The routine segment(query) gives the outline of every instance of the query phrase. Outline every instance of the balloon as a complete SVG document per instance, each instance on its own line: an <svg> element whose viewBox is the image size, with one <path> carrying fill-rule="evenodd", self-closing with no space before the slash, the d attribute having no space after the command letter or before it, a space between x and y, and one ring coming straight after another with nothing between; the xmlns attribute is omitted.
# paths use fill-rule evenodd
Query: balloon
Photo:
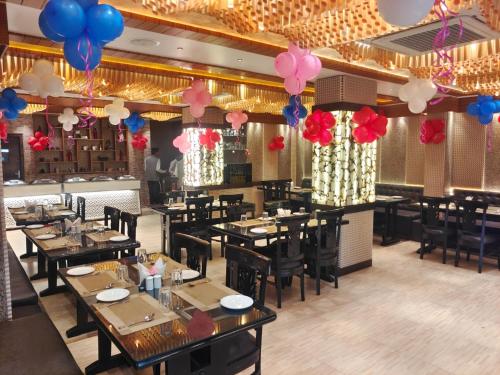
<svg viewBox="0 0 500 375"><path fill-rule="evenodd" d="M86 11L87 10L91 7L98 4L98 0L76 0L76 1L82 8L82 9Z"/></svg>
<svg viewBox="0 0 500 375"><path fill-rule="evenodd" d="M44 76L48 76L53 75L54 71L54 68L53 63L47 60L43 59L39 59L34 63L32 71L35 74L40 78L44 78Z"/></svg>
<svg viewBox="0 0 500 375"><path fill-rule="evenodd" d="M302 79L306 81L315 78L319 73L318 68L317 61L320 61L316 56L309 54L302 57L297 66L297 76ZM321 71L321 64L320 69Z"/></svg>
<svg viewBox="0 0 500 375"><path fill-rule="evenodd" d="M271 151L283 150L285 147L284 141L284 137L280 136L274 136L271 141L268 145L268 149Z"/></svg>
<svg viewBox="0 0 500 375"><path fill-rule="evenodd" d="M479 113L482 115L487 115L496 111L496 106L494 102L492 101L484 101L486 102L482 102L479 107Z"/></svg>
<svg viewBox="0 0 500 375"><path fill-rule="evenodd" d="M434 0L413 0L409 1L393 0L378 0L378 7L381 17L387 22L393 25L405 27L414 26L429 14L434 4Z"/></svg>
<svg viewBox="0 0 500 375"><path fill-rule="evenodd" d="M87 63L89 70L94 70L100 63L102 55L102 48L94 43L85 35L81 35L80 37L73 39L68 39L64 44L64 55L69 64L79 71L87 71ZM84 58L88 59L88 62L85 62Z"/></svg>
<svg viewBox="0 0 500 375"><path fill-rule="evenodd" d="M419 92L421 92L421 96L425 98L429 98L428 100L436 95L438 90L436 85L434 84L432 80L428 79L423 79L425 80L419 80L418 84Z"/></svg>
<svg viewBox="0 0 500 375"><path fill-rule="evenodd" d="M218 132L214 132L212 128L207 128L205 132L205 133L200 134L199 139L200 144L206 148L207 150L211 151L215 150L216 146L217 143L221 141L221 136Z"/></svg>
<svg viewBox="0 0 500 375"><path fill-rule="evenodd" d="M134 134L131 143L134 149L144 151L147 146L148 138L146 137L141 133L136 133L138 134Z"/></svg>
<svg viewBox="0 0 500 375"><path fill-rule="evenodd" d="M305 122L305 129L303 133L303 138L308 140L313 143L319 143L323 147L329 145L333 139L333 135L330 129L332 129L336 124L336 120L334 116L329 112L324 112L318 109L308 116Z"/></svg>
<svg viewBox="0 0 500 375"><path fill-rule="evenodd" d="M10 88L5 88L2 93L2 97L5 98L10 101L16 98L17 96L17 95L14 89Z"/></svg>
<svg viewBox="0 0 500 375"><path fill-rule="evenodd" d="M417 114L421 113L426 110L427 105L426 101L423 99L419 98L415 98L409 102L409 109L411 113Z"/></svg>
<svg viewBox="0 0 500 375"><path fill-rule="evenodd" d="M119 37L123 33L124 27L124 22L123 17L117 9L107 4L101 4L93 6L87 10L86 17L87 15L87 31L89 36L95 41L107 43Z"/></svg>
<svg viewBox="0 0 500 375"><path fill-rule="evenodd" d="M247 122L248 120L248 115L241 111L232 111L234 112L227 113L226 116L226 121L232 124L232 129L236 130L240 130L242 124Z"/></svg>
<svg viewBox="0 0 500 375"><path fill-rule="evenodd" d="M358 143L370 143L385 135L387 130L387 119L385 116L377 114L372 108L365 106L361 110L354 113L353 118L353 122L357 123L359 126L352 131L354 140Z"/></svg>
<svg viewBox="0 0 500 375"><path fill-rule="evenodd" d="M286 78L295 74L297 70L297 61L294 55L289 52L283 52L278 55L275 60L275 70L278 75L283 78Z"/></svg>
<svg viewBox="0 0 500 375"><path fill-rule="evenodd" d="M74 110L71 108L65 108L62 114L58 116L58 122L62 124L63 125L63 129L68 132L73 130L73 126L79 123L79 117L74 114Z"/></svg>
<svg viewBox="0 0 500 375"><path fill-rule="evenodd" d="M287 92L292 95L298 95L303 92L306 86L306 81L303 80L295 76L290 76L285 79L284 85Z"/></svg>
<svg viewBox="0 0 500 375"><path fill-rule="evenodd" d="M33 73L24 73L19 79L19 84L20 88L26 91L31 92L37 92L39 88L40 86L41 88L41 81L39 77Z"/></svg>
<svg viewBox="0 0 500 375"><path fill-rule="evenodd" d="M79 3L73 0L53 0L48 2L43 11L45 20L52 30L55 33L65 38L76 38L82 34L86 25L86 17L82 8Z"/></svg>
<svg viewBox="0 0 500 375"><path fill-rule="evenodd" d="M109 120L110 124L115 125L119 125L122 120L126 119L130 116L130 112L124 105L124 100L120 98L115 98L112 104L109 104L104 107L104 111L107 116L109 116Z"/></svg>
<svg viewBox="0 0 500 375"><path fill-rule="evenodd" d="M307 109L302 105L301 101L300 96L291 95L289 101L289 105L284 107L282 112L284 117L286 118L287 122L290 126L294 127L298 124L299 120L307 116ZM298 117L296 114L297 104L298 106Z"/></svg>
<svg viewBox="0 0 500 375"><path fill-rule="evenodd" d="M493 119L493 114L500 111L500 101L496 101L492 96L483 96L479 95L476 102L469 103L467 107L467 113L472 116L478 116L479 122L483 125L488 125Z"/></svg>
<svg viewBox="0 0 500 375"><path fill-rule="evenodd" d="M188 139L188 134L185 132L179 136L174 139L173 143L174 147L178 148L180 152L184 154L188 152L191 148L191 144Z"/></svg>
<svg viewBox="0 0 500 375"><path fill-rule="evenodd" d="M200 118L204 115L205 111L205 107L202 105L198 104L194 104L190 106L190 111L191 115L195 118Z"/></svg>
<svg viewBox="0 0 500 375"><path fill-rule="evenodd" d="M435 144L439 144L443 142L445 138L445 134L442 132L436 133L432 140L433 143Z"/></svg>
<svg viewBox="0 0 500 375"><path fill-rule="evenodd" d="M472 116L478 116L479 114L479 106L478 104L474 102L475 103L469 103L467 107L467 113Z"/></svg>
<svg viewBox="0 0 500 375"><path fill-rule="evenodd" d="M53 31L48 23L46 18L45 11L42 11L40 14L38 24L39 22L39 27L42 32L48 39L53 41L56 42L63 42L65 39L65 37Z"/></svg>
<svg viewBox="0 0 500 375"><path fill-rule="evenodd" d="M289 42L288 48L288 52L289 52L293 55L294 55L298 62L304 55L305 55L309 53L309 52L307 49L303 49L293 42Z"/></svg>
<svg viewBox="0 0 500 375"><path fill-rule="evenodd" d="M128 118L124 120L125 125L126 125L133 134L137 133L139 130L145 126L145 122L144 118L142 118L138 112L133 112Z"/></svg>
<svg viewBox="0 0 500 375"><path fill-rule="evenodd" d="M484 114L479 115L479 122L483 125L487 125L491 123L493 119L493 115L494 114L490 113L488 114L482 115Z"/></svg>
<svg viewBox="0 0 500 375"><path fill-rule="evenodd" d="M421 124L420 133L420 142L423 144L428 144L430 143L439 144L443 142L445 138L445 134L444 132L445 128L445 124L444 120L440 119L427 119Z"/></svg>
<svg viewBox="0 0 500 375"><path fill-rule="evenodd" d="M198 118L202 117L205 111L205 107L211 103L212 99L212 95L210 94L203 81L199 80L195 80L190 88L186 89L183 93L183 103L190 105L190 113L194 118Z"/></svg>
<svg viewBox="0 0 500 375"><path fill-rule="evenodd" d="M51 75L53 76L48 76L42 83L43 90L49 95L54 97L58 97L63 95L64 93L64 85L62 80L60 76Z"/></svg>

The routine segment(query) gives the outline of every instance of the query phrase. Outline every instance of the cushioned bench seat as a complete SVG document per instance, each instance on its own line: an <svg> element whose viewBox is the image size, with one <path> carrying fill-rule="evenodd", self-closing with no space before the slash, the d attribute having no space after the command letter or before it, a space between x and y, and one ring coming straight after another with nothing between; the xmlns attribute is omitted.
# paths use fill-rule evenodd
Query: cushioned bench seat
<svg viewBox="0 0 500 375"><path fill-rule="evenodd" d="M11 284L12 306L13 308L32 305L38 305L38 296L17 257L11 248L8 249L10 278Z"/></svg>
<svg viewBox="0 0 500 375"><path fill-rule="evenodd" d="M11 321L0 323L0 374L30 375L34 374L41 375L71 375L82 374L67 347L54 326L46 314L41 313Z"/></svg>

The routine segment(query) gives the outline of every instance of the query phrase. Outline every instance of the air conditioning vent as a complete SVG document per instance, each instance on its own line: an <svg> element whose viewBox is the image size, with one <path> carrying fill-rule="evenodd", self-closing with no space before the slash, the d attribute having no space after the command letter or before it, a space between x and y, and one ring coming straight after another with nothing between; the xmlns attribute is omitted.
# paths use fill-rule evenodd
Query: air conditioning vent
<svg viewBox="0 0 500 375"><path fill-rule="evenodd" d="M434 39L441 28L441 22L436 22L421 26L373 39L370 43L380 48L392 50L407 55L419 55L432 52ZM493 31L481 21L475 17L471 16L462 16L463 28L463 32L462 37L459 41L460 21L457 17L449 20L450 35L447 40L446 46L452 46L456 44L461 45L493 39L500 38L500 33Z"/></svg>

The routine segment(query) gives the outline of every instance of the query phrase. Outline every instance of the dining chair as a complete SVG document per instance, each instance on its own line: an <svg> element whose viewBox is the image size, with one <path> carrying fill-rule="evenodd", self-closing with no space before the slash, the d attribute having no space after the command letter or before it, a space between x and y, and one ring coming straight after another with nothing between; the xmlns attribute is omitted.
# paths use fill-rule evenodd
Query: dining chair
<svg viewBox="0 0 500 375"><path fill-rule="evenodd" d="M458 267L460 259L460 254L463 248L467 253L467 260L469 260L471 252L477 253L478 257L478 273L482 273L483 263L484 256L493 252L497 247L500 242L500 237L492 234L486 234L486 216L488 207L488 203L475 200L471 201L467 200L457 200L455 203L457 210L456 214L457 228L457 239L455 259L455 266ZM480 226L478 227L477 223L478 215L480 215ZM498 265L500 271L500 255L497 259Z"/></svg>
<svg viewBox="0 0 500 375"><path fill-rule="evenodd" d="M272 201L264 202L264 212L268 212L269 216L277 216L278 209L282 209L291 210L291 205L290 201L284 200L286 201Z"/></svg>
<svg viewBox="0 0 500 375"><path fill-rule="evenodd" d="M77 208L76 212L77 216L81 218L81 221L84 222L86 221L86 200L84 197L80 196L78 196L77 199Z"/></svg>
<svg viewBox="0 0 500 375"><path fill-rule="evenodd" d="M282 289L287 283L285 281L292 282L294 276L300 277L301 301L305 301L304 274L304 261L305 241L307 237L307 229L310 216L308 213L303 215L296 215L279 218L276 224L277 229L276 236L276 241L265 247L259 247L258 252L272 259L271 270L271 275L274 276L277 295L277 306L281 309Z"/></svg>
<svg viewBox="0 0 500 375"><path fill-rule="evenodd" d="M121 212L120 217L120 233L129 237L133 241L137 240L136 239L137 219L137 215L126 212ZM135 256L135 249L128 249L120 251L122 258L131 256Z"/></svg>
<svg viewBox="0 0 500 375"><path fill-rule="evenodd" d="M205 240L211 242L211 233L209 228L213 221L213 208L214 196L208 197L186 198L185 202L187 209L185 226L187 233ZM212 254L210 250L210 259L212 259Z"/></svg>
<svg viewBox="0 0 500 375"><path fill-rule="evenodd" d="M255 305L264 306L265 302L267 279L270 273L271 261L270 259L253 251L238 246L228 245L226 251L226 286L242 294L252 298ZM262 327L258 327L254 336L249 332L243 332L228 340L226 369L223 374L236 374L252 366L255 366L254 374L260 374L261 366Z"/></svg>
<svg viewBox="0 0 500 375"><path fill-rule="evenodd" d="M197 198L204 195L204 196L208 196L208 190L202 189L204 190L198 190L186 191L186 197L193 198Z"/></svg>
<svg viewBox="0 0 500 375"><path fill-rule="evenodd" d="M65 193L64 196L64 203L65 207L69 209L69 210L73 210L73 195L70 193Z"/></svg>
<svg viewBox="0 0 500 375"><path fill-rule="evenodd" d="M442 244L443 250L442 263L445 264L447 260L447 251L449 240L453 236L453 232L449 228L449 206L452 201L448 198L429 197L423 196L420 200L421 228L421 236L420 259L423 259L427 242L430 250L438 244Z"/></svg>
<svg viewBox="0 0 500 375"><path fill-rule="evenodd" d="M326 268L331 270L333 273L335 288L338 288L338 268L341 228L344 212L343 208L333 210L317 212L317 217L318 225L314 234L309 236L309 242L305 254L305 260L310 275L315 277L316 285L316 294L320 296L320 290L321 270Z"/></svg>
<svg viewBox="0 0 500 375"><path fill-rule="evenodd" d="M177 232L174 236L173 247L173 259L181 263L182 261L182 249L186 248L186 265L191 269L199 272L202 277L205 278L207 270L207 261L210 250L210 243L207 241L191 235Z"/></svg>
<svg viewBox="0 0 500 375"><path fill-rule="evenodd" d="M108 227L113 230L119 231L120 229L120 219L121 211L118 209L114 207L108 206L104 206L104 225Z"/></svg>
<svg viewBox="0 0 500 375"><path fill-rule="evenodd" d="M228 208L232 206L241 206L243 202L244 194L232 194L230 195L220 195L219 198L220 208L219 206L219 211L221 222L227 222L227 215L226 213Z"/></svg>
<svg viewBox="0 0 500 375"><path fill-rule="evenodd" d="M312 188L312 178L310 177L305 177L307 178L303 178L301 184L301 188L305 188L309 189Z"/></svg>
<svg viewBox="0 0 500 375"><path fill-rule="evenodd" d="M169 192L165 192L164 198L165 197L164 202L166 205L169 201L169 199L173 199L174 203L180 203L184 201L184 191L167 191Z"/></svg>
<svg viewBox="0 0 500 375"><path fill-rule="evenodd" d="M289 180L276 180L274 183L274 189L275 193L273 201L274 200L290 200L291 179L287 179Z"/></svg>

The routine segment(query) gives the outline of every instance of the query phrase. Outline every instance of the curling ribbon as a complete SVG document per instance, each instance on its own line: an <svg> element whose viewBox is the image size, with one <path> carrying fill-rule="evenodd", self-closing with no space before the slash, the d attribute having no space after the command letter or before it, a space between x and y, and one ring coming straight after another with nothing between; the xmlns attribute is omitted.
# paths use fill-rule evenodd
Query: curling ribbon
<svg viewBox="0 0 500 375"><path fill-rule="evenodd" d="M299 95L296 95L295 98L295 108L294 110L295 124L293 127L297 129L298 128L300 117L299 119L300 113L300 112L299 108L301 104Z"/></svg>
<svg viewBox="0 0 500 375"><path fill-rule="evenodd" d="M48 102L48 98L45 98L46 109L45 110L45 117L48 128L48 133L47 135L49 139L49 149L53 149L54 148L55 140L55 132L54 127L50 122L48 109L49 107Z"/></svg>
<svg viewBox="0 0 500 375"><path fill-rule="evenodd" d="M81 100L83 108L80 113L80 117L81 123L78 127L86 127L90 128L95 125L97 121L97 117L91 110L93 98L94 78L93 72L90 68L90 63L92 56L92 47L91 42L88 36L86 36L85 41L87 45L87 54L83 54L81 51L81 39L79 42L77 47L80 54L80 56L85 63L86 85L83 91L83 96L88 99Z"/></svg>
<svg viewBox="0 0 500 375"><path fill-rule="evenodd" d="M493 150L493 140L494 136L493 129L493 122L487 125L487 150L490 154Z"/></svg>
<svg viewBox="0 0 500 375"><path fill-rule="evenodd" d="M121 120L118 126L118 141L119 143L123 143L125 139L123 132L123 129L122 122Z"/></svg>

